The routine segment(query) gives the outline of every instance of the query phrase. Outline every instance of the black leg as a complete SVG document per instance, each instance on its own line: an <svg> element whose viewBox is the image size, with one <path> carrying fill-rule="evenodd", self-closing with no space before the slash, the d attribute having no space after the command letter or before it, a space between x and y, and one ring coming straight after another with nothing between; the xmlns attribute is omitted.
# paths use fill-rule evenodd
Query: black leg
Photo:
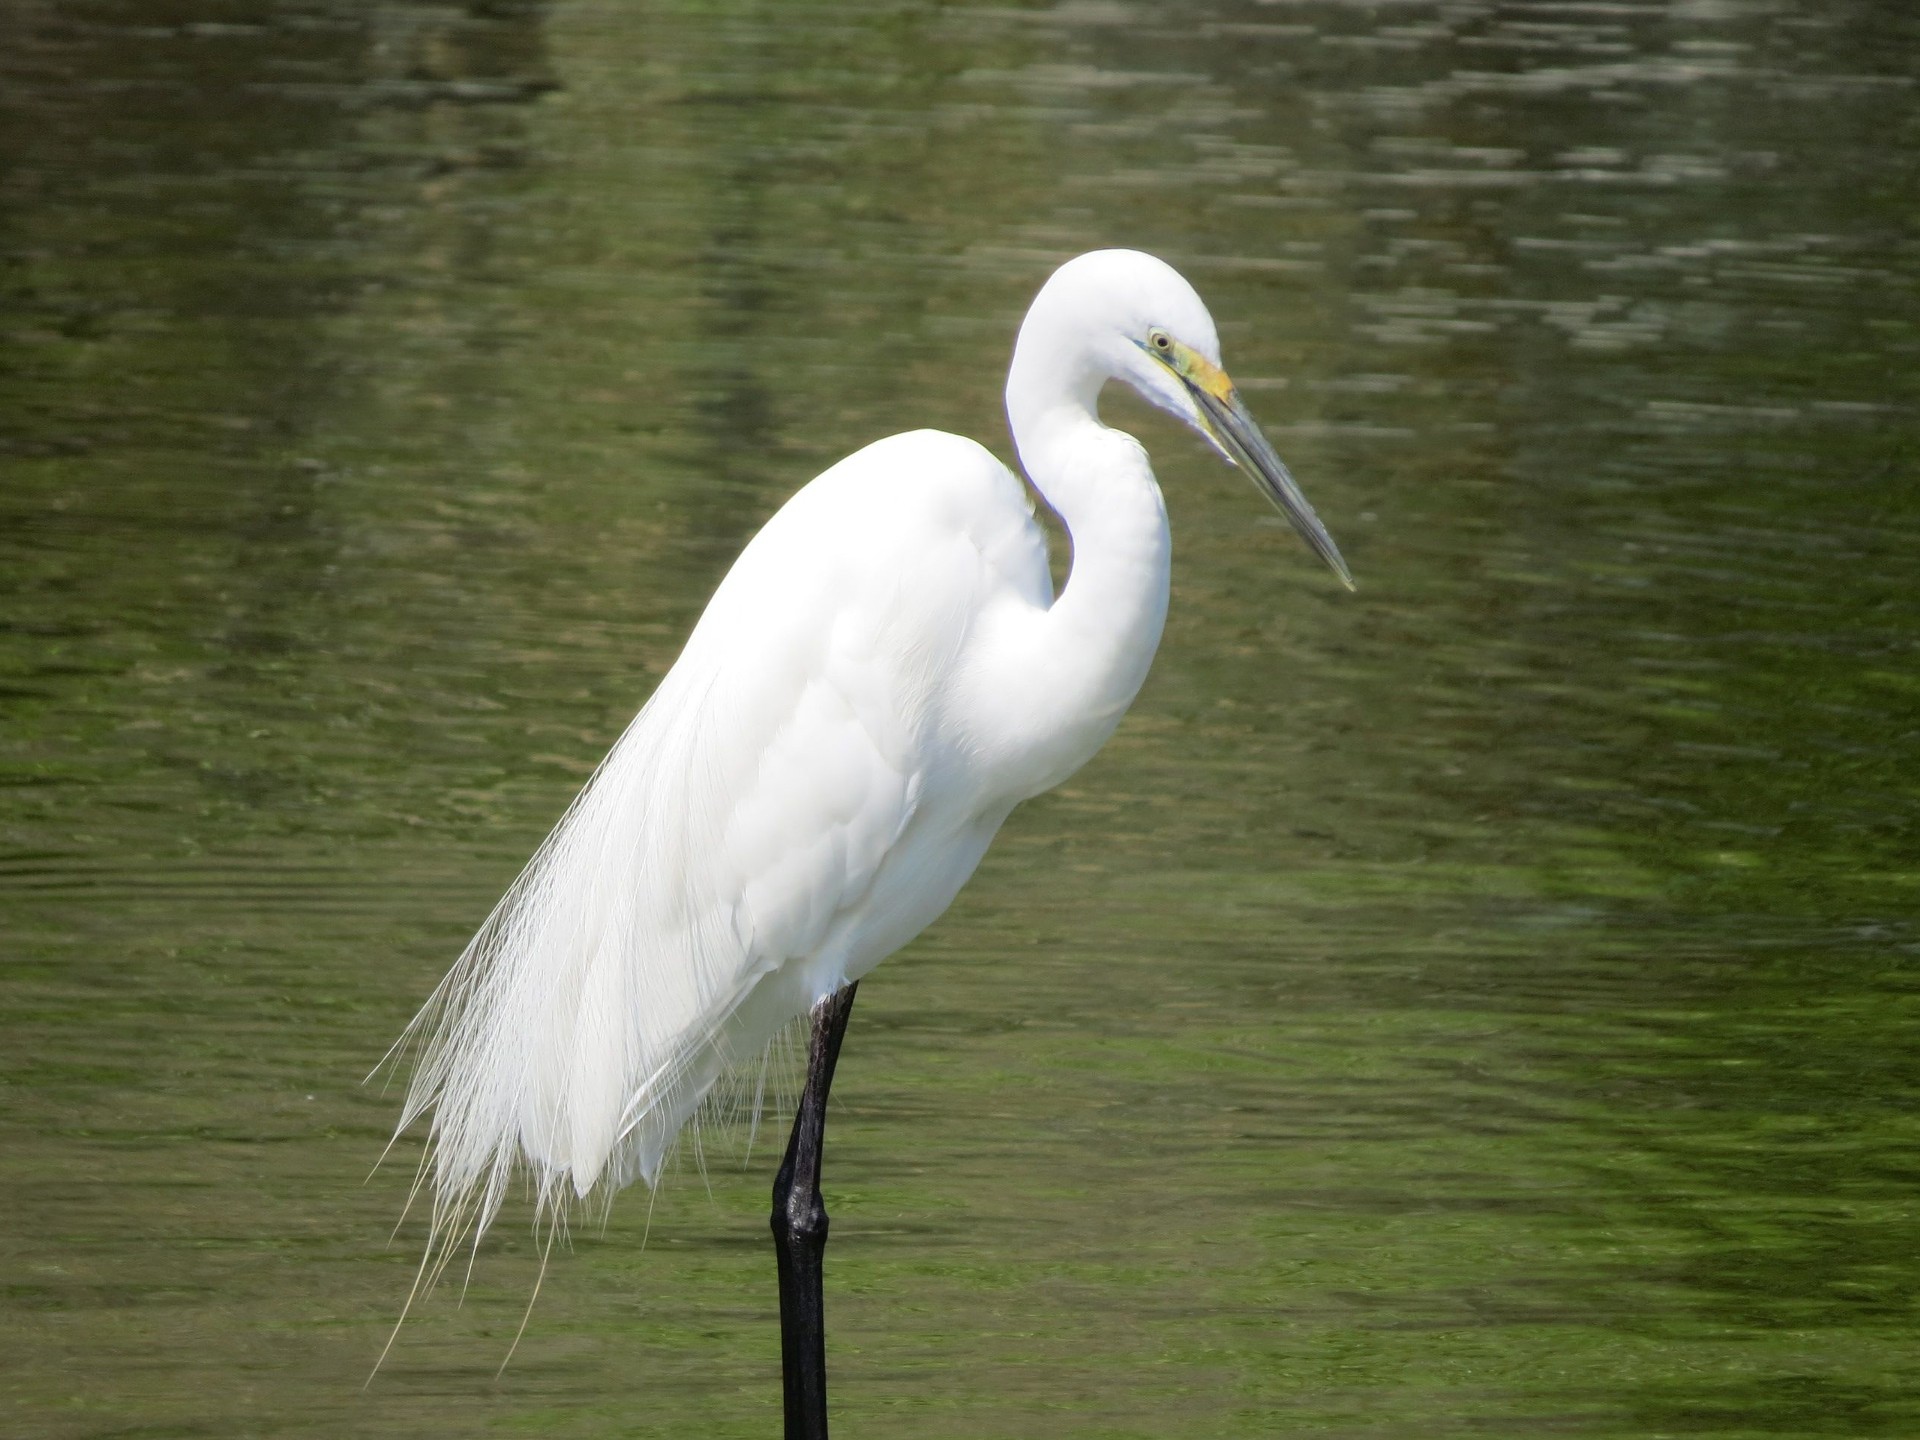
<svg viewBox="0 0 1920 1440"><path fill-rule="evenodd" d="M827 1440L823 1287L823 1260L829 1222L819 1185L828 1095L858 982L846 986L814 1007L807 1076L786 1153L774 1184L771 1222L778 1262L782 1342L786 1440Z"/></svg>

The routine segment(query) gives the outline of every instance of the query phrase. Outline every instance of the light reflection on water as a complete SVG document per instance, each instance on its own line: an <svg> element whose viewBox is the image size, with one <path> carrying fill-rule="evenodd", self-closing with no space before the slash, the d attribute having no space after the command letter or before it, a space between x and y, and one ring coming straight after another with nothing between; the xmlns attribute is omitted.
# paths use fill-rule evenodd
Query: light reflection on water
<svg viewBox="0 0 1920 1440"><path fill-rule="evenodd" d="M1113 406L1154 448L1175 520L1177 599L1155 679L1103 758L1018 818L948 919L865 988L835 1103L831 1299L836 1417L850 1434L1912 1433L1914 780L1912 20L1895 4L1459 4L752 10L573 4L355 8L258 0L178 16L104 2L0 18L0 256L4 256L0 880L6 1429L18 1434L766 1434L778 1421L764 1161L683 1172L651 1210L634 1194L553 1264L520 1354L493 1380L538 1268L526 1230L504 1223L465 1299L427 1303L370 1391L358 1387L406 1288L414 1238L379 1249L406 1187L406 1159L364 1186L395 1100L357 1084L659 673L738 545L789 490L861 439L931 423L1005 447L997 393L1013 325L1049 264L1097 243L1153 248L1193 276L1221 320L1228 360L1353 563L1362 591L1341 596L1240 480L1138 406Z"/></svg>

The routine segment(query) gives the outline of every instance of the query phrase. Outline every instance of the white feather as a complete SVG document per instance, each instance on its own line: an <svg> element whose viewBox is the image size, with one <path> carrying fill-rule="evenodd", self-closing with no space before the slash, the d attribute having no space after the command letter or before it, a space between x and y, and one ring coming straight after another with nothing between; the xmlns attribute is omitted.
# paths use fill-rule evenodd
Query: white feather
<svg viewBox="0 0 1920 1440"><path fill-rule="evenodd" d="M478 1234L493 1220L520 1165L530 1169L543 1211L639 1177L652 1184L682 1127L724 1071L758 1062L782 1027L928 924L959 890L1015 797L938 816L938 846L912 834L929 787L960 779L956 765L943 766L941 678L951 673L987 600L1003 591L1042 608L1051 597L1043 543L1019 481L973 442L925 430L876 443L826 472L785 505L738 558L678 660L408 1030L420 1053L400 1126L429 1111L435 1234Z"/></svg>

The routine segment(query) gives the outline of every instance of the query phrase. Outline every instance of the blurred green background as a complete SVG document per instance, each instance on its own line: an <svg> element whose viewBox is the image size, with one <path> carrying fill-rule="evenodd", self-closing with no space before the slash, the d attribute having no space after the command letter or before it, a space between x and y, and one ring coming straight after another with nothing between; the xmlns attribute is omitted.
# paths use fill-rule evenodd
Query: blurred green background
<svg viewBox="0 0 1920 1440"><path fill-rule="evenodd" d="M1070 786L1020 810L948 918L864 985L834 1099L828 1307L836 1432L845 1436L1910 1436L1918 1433L1920 642L1915 379L1920 350L1920 16L1903 0L1450 0L1019 4L10 0L0 16L0 1426L8 1436L770 1436L780 1425L767 1151L687 1162L556 1252L514 1363L495 1378L539 1268L525 1208L509 1208L471 1274L422 1303L367 1389L423 1238L400 1215L418 1137L372 1176L399 1098L361 1082L665 667L739 545L795 486L868 438L927 424L971 434L1010 458L998 398L1014 326L1052 264L1103 244L1150 248L1186 272L1220 318L1227 362L1353 564L1362 589L1345 596L1242 479L1139 404L1109 407L1154 450L1176 529L1174 608L1155 673L1118 737Z"/></svg>

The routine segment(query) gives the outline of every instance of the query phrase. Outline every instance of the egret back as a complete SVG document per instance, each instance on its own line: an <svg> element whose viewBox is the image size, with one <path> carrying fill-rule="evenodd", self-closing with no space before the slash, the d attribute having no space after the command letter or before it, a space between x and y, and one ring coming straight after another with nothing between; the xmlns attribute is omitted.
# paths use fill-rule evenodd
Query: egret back
<svg viewBox="0 0 1920 1440"><path fill-rule="evenodd" d="M420 1053L401 1127L428 1112L434 1234L445 1242L486 1229L523 1165L544 1211L639 1177L654 1184L678 1134L724 1072L760 1062L784 1024L916 934L947 906L1015 797L985 794L949 704L982 617L1007 604L1042 612L1051 597L1043 541L1020 482L976 444L936 432L913 432L867 447L802 489L742 551L675 665L474 938L408 1032Z"/></svg>

